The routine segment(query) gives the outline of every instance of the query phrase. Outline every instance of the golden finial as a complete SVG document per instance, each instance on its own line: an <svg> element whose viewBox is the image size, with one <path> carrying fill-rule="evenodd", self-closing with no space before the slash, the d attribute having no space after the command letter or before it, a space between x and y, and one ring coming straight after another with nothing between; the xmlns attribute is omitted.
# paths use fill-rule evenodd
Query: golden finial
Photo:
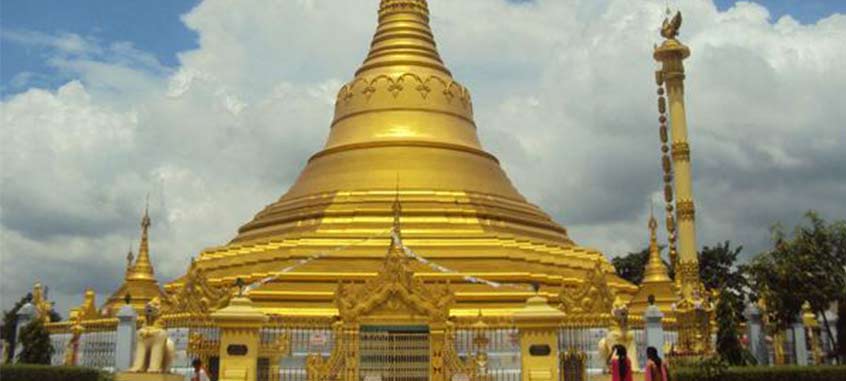
<svg viewBox="0 0 846 381"><path fill-rule="evenodd" d="M137 259L128 276L130 278L138 278L151 279L154 273L149 254L148 231L151 224L151 220L149 216L149 195L148 193L144 213L141 223L141 237Z"/></svg>
<svg viewBox="0 0 846 381"><path fill-rule="evenodd" d="M682 24L683 19L680 11L677 11L674 17L671 20L668 14L663 23L661 34L663 38L670 39L674 39L678 36L680 28Z"/></svg>
<svg viewBox="0 0 846 381"><path fill-rule="evenodd" d="M147 193L146 198L145 209L144 214L142 218L142 228L147 229L150 225L151 224L149 216L149 193Z"/></svg>

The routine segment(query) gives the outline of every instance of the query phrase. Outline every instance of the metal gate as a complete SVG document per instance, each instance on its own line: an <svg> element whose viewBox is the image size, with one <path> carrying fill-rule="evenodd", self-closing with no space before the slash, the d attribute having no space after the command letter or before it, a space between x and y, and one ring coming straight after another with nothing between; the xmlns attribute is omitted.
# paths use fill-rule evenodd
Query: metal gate
<svg viewBox="0 0 846 381"><path fill-rule="evenodd" d="M565 352L560 353L560 370L563 381L583 381L587 379L587 357L585 353L572 349Z"/></svg>
<svg viewBox="0 0 846 381"><path fill-rule="evenodd" d="M428 327L422 326L396 327L372 326L366 326L361 328L360 337L360 374L363 380L400 381L427 381L429 377L430 357L430 343Z"/></svg>

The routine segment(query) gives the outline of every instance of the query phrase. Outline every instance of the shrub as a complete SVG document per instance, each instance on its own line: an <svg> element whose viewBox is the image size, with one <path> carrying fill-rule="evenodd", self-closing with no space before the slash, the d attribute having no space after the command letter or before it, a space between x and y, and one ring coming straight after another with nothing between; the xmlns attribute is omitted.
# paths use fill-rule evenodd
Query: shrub
<svg viewBox="0 0 846 381"><path fill-rule="evenodd" d="M733 381L839 381L846 380L846 366L818 366L812 367L780 366L778 367L736 367L727 369L718 376L718 380ZM673 370L672 381L710 381L715 380L714 375L699 368L682 368Z"/></svg>
<svg viewBox="0 0 846 381"><path fill-rule="evenodd" d="M49 333L38 318L27 325L21 330L19 339L22 347L22 349L18 356L18 361L22 363L31 364L38 364L49 365L54 351L50 339Z"/></svg>
<svg viewBox="0 0 846 381"><path fill-rule="evenodd" d="M112 381L111 374L94 369L77 367L55 367L42 365L20 364L14 365L6 365L0 366L0 380L7 381L32 381L36 380L41 381Z"/></svg>

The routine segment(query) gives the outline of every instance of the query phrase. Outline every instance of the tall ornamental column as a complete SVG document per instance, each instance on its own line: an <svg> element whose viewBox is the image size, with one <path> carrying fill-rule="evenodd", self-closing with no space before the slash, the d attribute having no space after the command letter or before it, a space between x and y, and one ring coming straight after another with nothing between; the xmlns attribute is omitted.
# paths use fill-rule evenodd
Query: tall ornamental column
<svg viewBox="0 0 846 381"><path fill-rule="evenodd" d="M690 56L690 49L676 39L681 23L681 14L677 13L672 20L665 20L661 33L665 40L660 46L655 48L654 57L663 66L657 73L659 82L665 85L668 98L672 145L671 144L674 186L676 191L676 213L679 249L679 261L676 273L682 287L682 297L693 298L694 291L700 289L695 222L695 209L692 185L691 164L691 152L688 140L684 94L685 69L683 61Z"/></svg>
<svg viewBox="0 0 846 381"><path fill-rule="evenodd" d="M220 381L257 381L257 369L258 353L260 349L260 331L262 327L269 319L266 315L254 307L251 300L244 296L239 296L232 299L227 307L212 314L211 316L220 329Z"/></svg>

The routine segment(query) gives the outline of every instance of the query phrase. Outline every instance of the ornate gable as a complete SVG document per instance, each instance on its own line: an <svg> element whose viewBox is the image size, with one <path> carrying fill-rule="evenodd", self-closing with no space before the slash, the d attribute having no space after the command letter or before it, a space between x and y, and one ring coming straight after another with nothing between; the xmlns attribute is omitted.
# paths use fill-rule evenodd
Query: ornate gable
<svg viewBox="0 0 846 381"><path fill-rule="evenodd" d="M449 317L449 307L454 299L448 283L439 285L428 285L414 277L414 273L409 264L410 258L405 252L401 237L400 220L401 207L398 200L394 203L394 220L390 247L377 277L361 285L338 283L335 300L342 320L348 323L358 322L364 316L423 316L430 322L445 322Z"/></svg>
<svg viewBox="0 0 846 381"><path fill-rule="evenodd" d="M569 315L576 315L589 314L600 315L607 314L612 310L615 297L607 284L607 279L600 262L597 262L593 270L587 272L585 281L579 287L562 287L559 297L560 301L560 309Z"/></svg>
<svg viewBox="0 0 846 381"><path fill-rule="evenodd" d="M187 313L193 316L203 316L226 306L233 295L229 290L223 287L215 287L210 285L204 271L192 260L183 285L176 294L168 297L165 309L165 313Z"/></svg>
<svg viewBox="0 0 846 381"><path fill-rule="evenodd" d="M342 320L346 322L357 322L362 316L385 315L409 315L424 316L431 322L445 322L449 315L449 307L454 300L448 283L440 285L428 285L416 278L409 265L409 259L404 253L399 238L395 235L378 276L361 285L339 283L336 294L336 301Z"/></svg>

